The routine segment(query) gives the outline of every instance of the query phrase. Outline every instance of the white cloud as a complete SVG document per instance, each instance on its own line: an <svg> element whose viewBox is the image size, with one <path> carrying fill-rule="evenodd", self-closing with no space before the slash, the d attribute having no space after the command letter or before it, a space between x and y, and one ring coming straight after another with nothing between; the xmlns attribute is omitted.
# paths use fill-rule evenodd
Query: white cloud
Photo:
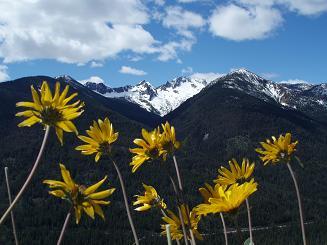
<svg viewBox="0 0 327 245"><path fill-rule="evenodd" d="M207 73L195 73L189 76L191 77L189 78L201 80L203 79L207 81L208 82L210 82L216 79L225 75L226 74L218 73L211 72Z"/></svg>
<svg viewBox="0 0 327 245"><path fill-rule="evenodd" d="M176 6L172 6L174 7L170 7L166 8L166 14L163 18L162 22L164 27L176 29L179 34L183 36L191 38L193 37L193 33L190 29L194 28L194 29L203 27L206 23L202 16L196 13L182 9L183 8Z"/></svg>
<svg viewBox="0 0 327 245"><path fill-rule="evenodd" d="M148 74L145 71L137 69L127 66L122 66L119 71L121 73L125 74L129 74L138 76L142 76Z"/></svg>
<svg viewBox="0 0 327 245"><path fill-rule="evenodd" d="M0 82L8 81L10 78L10 77L7 72L8 68L8 67L4 65L0 65Z"/></svg>
<svg viewBox="0 0 327 245"><path fill-rule="evenodd" d="M165 4L165 0L154 0L154 2L156 5L163 6Z"/></svg>
<svg viewBox="0 0 327 245"><path fill-rule="evenodd" d="M266 73L261 73L261 76L265 78L266 79L273 79L279 77L279 74L272 72L264 72Z"/></svg>
<svg viewBox="0 0 327 245"><path fill-rule="evenodd" d="M257 6L243 7L233 4L225 5L218 6L209 19L210 26L210 30L214 35L222 37L228 39L238 41L256 39L261 39L265 38L271 34L283 21L283 19L280 13L277 9L265 7L266 6Z"/></svg>
<svg viewBox="0 0 327 245"><path fill-rule="evenodd" d="M257 6L259 5L262 6L275 6L279 5L285 7L290 11L294 11L302 15L315 15L320 14L327 11L327 1L325 0L263 0L238 0L239 3Z"/></svg>
<svg viewBox="0 0 327 245"><path fill-rule="evenodd" d="M155 46L157 42L150 33L141 26L149 22L149 16L145 5L138 0L129 0L123 1L117 0L105 1L97 0L93 1L83 0L60 0L56 1L48 0L22 0L20 1L0 1L0 8L2 12L0 16L0 57L4 58L4 62L11 62L38 59L55 59L62 62L73 63L86 63L92 60L103 60L109 57L114 57L118 54L123 51L129 50L136 53L152 53L156 52Z"/></svg>
<svg viewBox="0 0 327 245"><path fill-rule="evenodd" d="M105 66L104 65L104 64L100 62L92 61L90 65L92 68L101 67Z"/></svg>
<svg viewBox="0 0 327 245"><path fill-rule="evenodd" d="M182 71L181 71L183 75L189 75L193 73L193 68L189 66L187 67L182 69Z"/></svg>
<svg viewBox="0 0 327 245"><path fill-rule="evenodd" d="M325 0L277 0L277 2L287 5L290 10L295 11L303 15L313 15L320 14L327 11L327 1Z"/></svg>
<svg viewBox="0 0 327 245"><path fill-rule="evenodd" d="M191 39L183 39L179 41L173 41L169 42L161 47L160 50L160 56L159 54L158 60L163 61L167 61L171 60L176 59L178 63L182 63L178 56L177 52L180 51L190 51L192 47L195 42L195 40Z"/></svg>
<svg viewBox="0 0 327 245"><path fill-rule="evenodd" d="M288 79L290 80L286 80L280 81L280 83L293 84L312 84L309 82L304 80L298 79Z"/></svg>
<svg viewBox="0 0 327 245"><path fill-rule="evenodd" d="M200 1L198 0L178 0L178 2L183 3L188 3Z"/></svg>
<svg viewBox="0 0 327 245"><path fill-rule="evenodd" d="M97 76L91 76L90 78L83 80L78 81L82 84L87 84L85 83L90 82L98 84L102 83L105 84L105 81L101 78Z"/></svg>

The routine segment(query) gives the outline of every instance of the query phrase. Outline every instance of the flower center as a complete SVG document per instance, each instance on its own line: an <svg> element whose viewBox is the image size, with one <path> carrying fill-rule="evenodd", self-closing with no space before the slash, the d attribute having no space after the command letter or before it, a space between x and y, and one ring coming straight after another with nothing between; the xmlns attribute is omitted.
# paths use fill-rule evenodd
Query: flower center
<svg viewBox="0 0 327 245"><path fill-rule="evenodd" d="M45 107L41 112L41 118L44 124L51 126L55 126L57 122L61 121L62 119L62 113L55 108L49 107Z"/></svg>
<svg viewBox="0 0 327 245"><path fill-rule="evenodd" d="M109 155L111 152L111 146L108 142L104 142L100 144L99 151L105 155Z"/></svg>
<svg viewBox="0 0 327 245"><path fill-rule="evenodd" d="M280 156L282 159L286 157L286 153L285 152L281 152L280 155Z"/></svg>
<svg viewBox="0 0 327 245"><path fill-rule="evenodd" d="M148 151L148 156L149 154L150 158L155 159L159 157L159 149L158 151L157 147L152 147L154 148L150 148Z"/></svg>

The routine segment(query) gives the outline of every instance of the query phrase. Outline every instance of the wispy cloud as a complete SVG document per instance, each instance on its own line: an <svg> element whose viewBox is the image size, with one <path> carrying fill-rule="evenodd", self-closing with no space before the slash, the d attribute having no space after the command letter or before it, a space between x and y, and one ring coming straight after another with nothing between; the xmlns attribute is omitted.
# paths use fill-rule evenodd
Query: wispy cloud
<svg viewBox="0 0 327 245"><path fill-rule="evenodd" d="M225 75L226 74L220 73L209 72L207 73L194 73L191 75L190 76L191 78L201 80L203 79L207 81L208 82L210 82L216 79Z"/></svg>
<svg viewBox="0 0 327 245"><path fill-rule="evenodd" d="M4 65L0 65L0 82L8 81L10 78L10 76L8 74L8 67Z"/></svg>
<svg viewBox="0 0 327 245"><path fill-rule="evenodd" d="M92 68L102 67L105 65L101 62L92 61L90 65Z"/></svg>
<svg viewBox="0 0 327 245"><path fill-rule="evenodd" d="M138 76L142 76L148 74L145 71L130 67L131 66L122 66L119 71L120 73L134 75Z"/></svg>
<svg viewBox="0 0 327 245"><path fill-rule="evenodd" d="M261 76L266 79L273 79L279 77L279 74L272 72L263 72L265 73L261 73Z"/></svg>

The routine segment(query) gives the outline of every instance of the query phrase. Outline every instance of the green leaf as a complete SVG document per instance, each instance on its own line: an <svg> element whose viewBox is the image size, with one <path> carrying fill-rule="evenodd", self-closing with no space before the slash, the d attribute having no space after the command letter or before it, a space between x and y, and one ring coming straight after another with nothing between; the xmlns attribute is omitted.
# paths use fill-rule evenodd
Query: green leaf
<svg viewBox="0 0 327 245"><path fill-rule="evenodd" d="M254 245L253 241L252 243L249 237L244 243L244 245Z"/></svg>
<svg viewBox="0 0 327 245"><path fill-rule="evenodd" d="M303 168L304 168L304 164L302 162L299 157L295 156L295 158L300 166Z"/></svg>

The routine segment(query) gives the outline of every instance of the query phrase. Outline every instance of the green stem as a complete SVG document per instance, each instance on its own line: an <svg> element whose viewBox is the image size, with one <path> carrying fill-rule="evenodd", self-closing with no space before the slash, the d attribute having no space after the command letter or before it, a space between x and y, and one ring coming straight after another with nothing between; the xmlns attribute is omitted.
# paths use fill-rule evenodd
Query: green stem
<svg viewBox="0 0 327 245"><path fill-rule="evenodd" d="M5 176L7 188L9 203L10 206L12 202L12 199L10 187L8 173L8 167L6 167L4 168L5 172ZM14 237L15 241L15 244L17 245L19 244L17 235L16 230L14 215L13 211L10 212L11 217L13 232Z"/></svg>
<svg viewBox="0 0 327 245"><path fill-rule="evenodd" d="M127 196L123 179L120 171L117 165L114 160L111 159L112 162L116 170L117 174L118 175L121 187L124 199L125 207L127 214L128 218L132 231L134 237L135 245L139 245L139 241L137 235L132 218L130 211L128 202L127 197Z"/></svg>
<svg viewBox="0 0 327 245"><path fill-rule="evenodd" d="M303 243L305 245L307 244L306 241L305 229L304 222L303 214L302 205L300 194L299 188L298 185L295 174L294 173L292 169L290 164L288 163L287 162L287 166L289 170L293 180L296 191L298 203L300 217L301 227Z"/></svg>
<svg viewBox="0 0 327 245"><path fill-rule="evenodd" d="M35 173L40 161L43 154L48 137L50 129L49 125L48 127L47 125L46 128L42 144L40 149L36 160L30 173L22 187L17 195L11 204L2 216L0 220L0 225L2 224L11 211L15 206L19 200L26 189Z"/></svg>
<svg viewBox="0 0 327 245"><path fill-rule="evenodd" d="M246 203L248 216L249 232L250 236L250 241L252 244L250 245L254 244L253 241L252 227L251 216L250 207L248 199L246 199Z"/></svg>
<svg viewBox="0 0 327 245"><path fill-rule="evenodd" d="M72 210L71 208L67 215L64 222L60 235L57 242L57 245L60 245L62 243L63 237L65 233L66 229L68 225L69 219L70 221L71 211Z"/></svg>
<svg viewBox="0 0 327 245"><path fill-rule="evenodd" d="M220 215L223 226L225 241L225 245L228 245L228 241L227 230L223 214L221 212Z"/></svg>
<svg viewBox="0 0 327 245"><path fill-rule="evenodd" d="M171 234L170 229L170 225L168 224L167 223L166 228L167 240L167 244L170 245L172 245Z"/></svg>

